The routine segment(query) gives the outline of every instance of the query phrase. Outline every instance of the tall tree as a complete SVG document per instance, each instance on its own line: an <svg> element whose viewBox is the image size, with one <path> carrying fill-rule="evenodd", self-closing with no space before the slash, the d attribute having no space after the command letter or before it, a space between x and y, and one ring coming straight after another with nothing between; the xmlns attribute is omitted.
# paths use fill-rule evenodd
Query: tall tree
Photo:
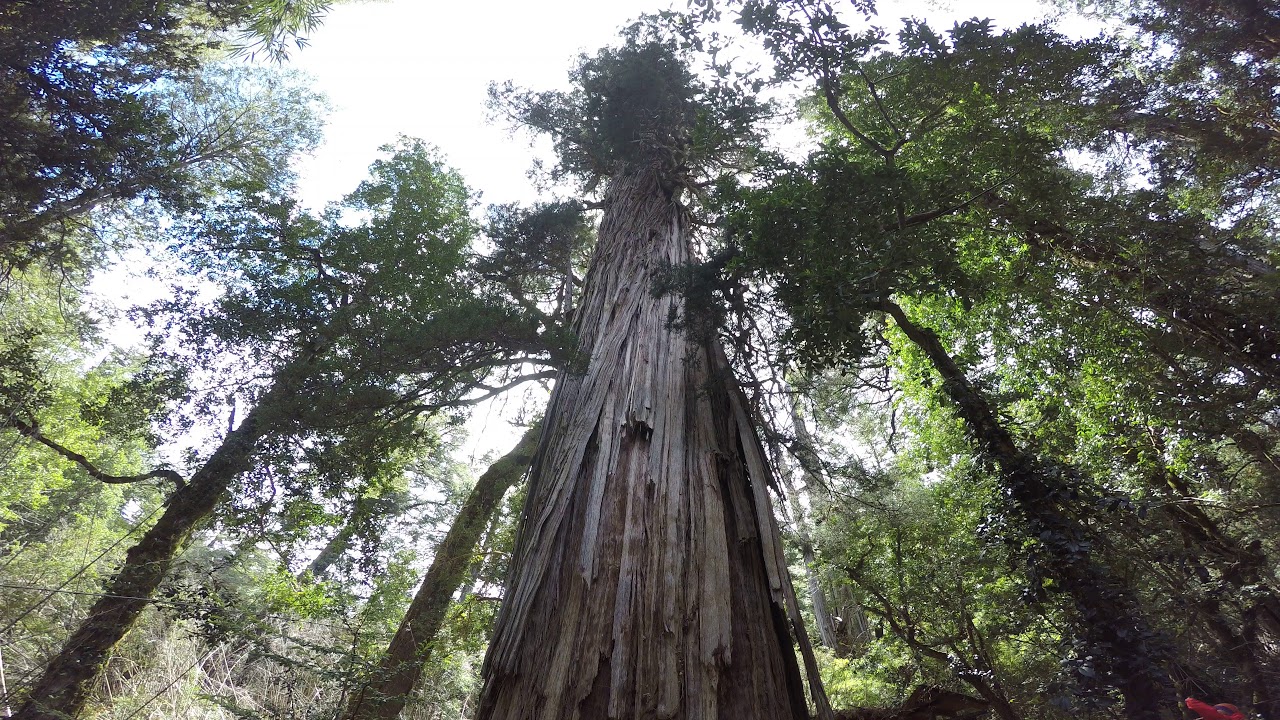
<svg viewBox="0 0 1280 720"><path fill-rule="evenodd" d="M681 199L697 175L742 157L747 124L756 108L748 99L696 82L672 42L659 40L639 25L630 28L625 44L579 62L571 93L527 93L508 87L497 94L517 120L553 136L564 173L605 184L598 241L572 327L579 344L578 360L558 379L531 474L510 580L483 672L480 718L664 717L807 718L809 713L792 642L799 641L809 669L812 695L821 716L830 717L795 600L767 490L773 480L746 403L717 340L680 331L671 321L683 311L679 297L654 295L654 285L670 266L692 262L691 212Z"/></svg>
<svg viewBox="0 0 1280 720"><path fill-rule="evenodd" d="M450 602L472 564L475 548L506 492L526 474L541 434L540 425L528 429L513 449L495 462L477 480L445 537L435 550L431 565L384 655L347 704L342 716L346 720L392 720L399 716L431 656L436 634L444 620Z"/></svg>
<svg viewBox="0 0 1280 720"><path fill-rule="evenodd" d="M799 169L779 172L736 233L795 322L788 331L795 354L810 365L839 367L867 354L876 339L866 321L881 311L889 315L944 379L940 389L964 423L979 453L1000 480L1003 523L993 521L990 528L1029 554L1027 583L1033 598L1051 588L1068 596L1076 609L1077 678L1095 701L1106 701L1095 679L1100 668L1106 684L1120 691L1129 717L1159 718L1165 708L1169 647L1148 620L1136 585L1123 571L1123 559L1093 551L1102 544L1091 517L1100 486L1065 459L1013 437L986 391L967 377L934 335L912 323L891 296L936 297L963 304L992 290L970 271L969 254L988 257L996 240L983 232L992 222L970 208L992 206L1000 197L1035 188L1042 193L1062 164L1053 156L1063 140L1053 134L1071 102L1091 91L1084 67L1097 68L1098 48L1070 43L1042 28L1028 27L997 34L986 21L961 22L944 37L918 21L905 22L895 51L877 49L885 37L876 28L854 35L827 3L799 1L785 4L744 2L742 23L767 39L782 75L806 74L817 82L814 110L833 134ZM1185 319L1184 293L1173 287L1159 311ZM787 240L817 228L802 217L831 223L808 243ZM1175 328L1197 343L1204 330L1184 321ZM1087 658L1105 663L1097 668L1080 664ZM1161 223L1165 231L1178 228L1176 221Z"/></svg>
<svg viewBox="0 0 1280 720"><path fill-rule="evenodd" d="M253 466L266 439L331 433L383 438L411 432L415 416L458 402L502 362L518 365L534 358L540 345L534 328L499 300L478 290L467 270L468 248L475 235L466 185L423 144L410 143L373 167L373 177L348 198L347 207L369 213L364 224L343 226L335 209L323 221L301 213L289 199L247 191L211 216L198 217L186 248L209 277L226 281L231 286L214 307L203 312L177 303L193 344L229 345L254 358L270 373L265 387L252 397L253 407L169 499L162 514L132 548L85 620L49 664L15 716L23 718L77 717L113 648L134 625L185 543L226 497L235 480Z"/></svg>

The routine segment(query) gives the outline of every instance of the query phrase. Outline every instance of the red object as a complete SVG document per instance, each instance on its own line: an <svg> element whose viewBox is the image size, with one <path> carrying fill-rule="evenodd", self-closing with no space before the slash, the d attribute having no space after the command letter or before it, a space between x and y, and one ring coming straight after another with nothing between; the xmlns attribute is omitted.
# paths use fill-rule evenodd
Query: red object
<svg viewBox="0 0 1280 720"><path fill-rule="evenodd" d="M1222 703L1215 705L1210 705L1194 698L1189 697L1185 699L1186 706L1205 720L1247 720L1246 716L1234 705L1227 703Z"/></svg>

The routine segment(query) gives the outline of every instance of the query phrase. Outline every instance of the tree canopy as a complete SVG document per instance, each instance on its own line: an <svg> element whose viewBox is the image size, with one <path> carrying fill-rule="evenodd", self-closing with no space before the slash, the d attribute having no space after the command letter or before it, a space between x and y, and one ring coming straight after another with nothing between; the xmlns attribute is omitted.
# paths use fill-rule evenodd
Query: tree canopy
<svg viewBox="0 0 1280 720"><path fill-rule="evenodd" d="M427 138L395 140L347 195L318 204L298 187L299 159L322 143L326 99L287 66L327 14L330 2L131 0L92 3L15 1L0 8L0 688L17 718L648 717L1064 718L1101 715L1173 720L1189 696L1280 720L1280 250L1276 194L1280 12L1253 0L1056 0L1045 8L1094 23L1087 38L1050 19L1017 27L979 16L947 26L874 2L708 0L634 21L611 46L577 55L562 90L490 85L490 116L549 141L555 160L534 172L538 202L490 204ZM159 299L112 311L93 282L114 264L132 267ZM114 339L126 319L146 335L131 347Z"/></svg>

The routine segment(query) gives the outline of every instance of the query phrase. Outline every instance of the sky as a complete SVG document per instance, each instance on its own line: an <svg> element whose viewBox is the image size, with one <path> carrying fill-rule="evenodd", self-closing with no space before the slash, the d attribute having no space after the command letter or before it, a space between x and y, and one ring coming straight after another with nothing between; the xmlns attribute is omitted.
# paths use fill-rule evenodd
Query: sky
<svg viewBox="0 0 1280 720"><path fill-rule="evenodd" d="M418 137L438 146L486 203L529 202L537 196L527 175L534 156L528 135L512 135L509 126L488 120L487 90L491 82L514 81L517 85L540 90L566 87L568 71L578 53L593 51L616 40L618 29L641 13L669 8L669 0L546 0L542 2L491 0L481 5L460 1L378 0L337 5L304 49L294 52L289 65L312 75L316 88L327 95L333 107L322 148L300 164L302 199L315 208L354 189L377 154L377 149L402 134ZM998 26L1008 27L1046 15L1046 9L1034 0L880 0L880 15L885 26L904 16L928 17L938 28L975 16L993 18ZM676 9L685 8L685 0L675 0Z"/></svg>
<svg viewBox="0 0 1280 720"><path fill-rule="evenodd" d="M532 202L539 196L528 174L535 157L551 160L548 141L535 148L528 134L515 134L504 122L491 120L486 102L489 84L510 80L523 87L540 90L566 88L568 72L576 57L616 41L618 30L640 14L672 7L671 0L547 0L543 2L492 0L482 5L460 1L375 0L336 5L305 47L293 53L289 65L312 76L314 88L327 96L332 109L321 148L299 164L301 200L315 209L341 197L361 182L380 147L403 135L421 138L437 146L480 195L481 203ZM1045 16L1048 10L1034 0L880 0L881 25L891 27L900 17L926 17L939 29L972 17L991 17L999 27L1010 27ZM472 438L461 449L474 466L488 453L501 452L514 443L520 431L510 423L521 408L531 410L546 399L545 388L530 387L527 396L510 397L478 406L467 428ZM686 0L674 0L676 9L684 8Z"/></svg>
<svg viewBox="0 0 1280 720"><path fill-rule="evenodd" d="M640 14L670 7L672 0L490 0L482 5L458 0L357 0L335 6L304 48L292 52L288 65L310 76L313 88L327 96L331 108L321 147L298 163L300 199L315 210L353 190L379 155L379 148L404 134L434 143L480 195L481 203L532 202L539 197L528 172L536 155L550 160L549 143L544 140L536 151L528 134L515 134L504 122L490 120L486 94L491 83L508 81L537 90L566 88L568 72L576 57L616 41L618 30ZM880 0L880 25L891 28L899 17L927 17L940 30L969 17L991 17L998 27L1012 27L1047 15L1046 7L1035 0ZM96 293L116 308L152 301L167 291L164 285L137 276L149 263L141 256L124 260L95 280ZM501 450L513 443L518 432L507 421L523 403L518 397L480 406L469 428L475 436L466 452L474 458L491 450ZM119 318L106 334L112 344L132 346L142 339L142 330ZM674 0L676 9L683 9L687 0Z"/></svg>
<svg viewBox="0 0 1280 720"><path fill-rule="evenodd" d="M291 65L310 74L333 105L323 147L302 166L302 196L311 205L339 197L359 182L381 145L394 141L399 134L419 137L441 148L451 164L461 170L473 188L482 190L484 202L528 201L534 197L526 172L531 165L530 137L512 137L509 127L487 121L487 90L490 83L510 80L527 87L545 89L565 86L568 68L576 54L606 45L630 17L662 7L651 0L559 0L555 2L432 2L421 0L380 1L335 6L307 47L294 53Z"/></svg>

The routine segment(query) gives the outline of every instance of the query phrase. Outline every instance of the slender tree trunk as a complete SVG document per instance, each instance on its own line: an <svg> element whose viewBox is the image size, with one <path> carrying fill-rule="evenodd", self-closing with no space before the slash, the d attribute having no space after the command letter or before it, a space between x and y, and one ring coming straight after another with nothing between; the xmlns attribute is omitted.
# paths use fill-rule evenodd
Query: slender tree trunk
<svg viewBox="0 0 1280 720"><path fill-rule="evenodd" d="M1091 544L1084 526L1070 517L1064 504L1075 501L1068 487L1034 457L1019 448L984 396L969 380L932 331L913 324L897 304L885 299L882 306L908 338L922 350L943 379L943 391L952 402L979 451L999 468L1002 487L1014 510L1025 524L1026 536L1040 539L1044 546L1041 571L1072 599L1082 626L1082 637L1092 646L1106 651L1094 654L1096 666L1110 669L1108 680L1123 694L1126 716L1135 720L1156 720L1164 716L1165 680L1161 667L1164 656L1130 592L1089 556Z"/></svg>
<svg viewBox="0 0 1280 720"><path fill-rule="evenodd" d="M1257 608L1257 618L1273 636L1280 637L1280 598L1275 590L1276 579L1272 569L1274 563L1265 555L1261 540L1243 541L1228 533L1199 506L1184 501L1195 497L1183 478L1165 468L1160 468L1157 478L1152 478L1156 491L1172 489L1177 503L1164 506L1166 513L1186 540L1207 554L1227 563L1219 578L1235 591L1236 597L1247 598L1244 604Z"/></svg>
<svg viewBox="0 0 1280 720"><path fill-rule="evenodd" d="M320 580L325 578L333 565L349 548L356 531L351 522L347 522L334 534L303 572L299 574L299 578L309 574L312 578ZM357 506L353 511L353 517L360 511ZM358 507L363 498L356 501Z"/></svg>
<svg viewBox="0 0 1280 720"><path fill-rule="evenodd" d="M526 432L514 449L494 463L477 481L443 541L436 550L430 567L377 669L351 698L342 716L343 720L392 720L399 715L431 655L432 643L443 621L453 594L463 582L477 543L508 489L518 481L528 469L541 435L541 426L535 425Z"/></svg>
<svg viewBox="0 0 1280 720"><path fill-rule="evenodd" d="M1011 702L999 678L999 672L995 666L988 644L974 622L973 616L967 611L963 612L967 639L976 672L967 673L964 679L985 699L992 704L992 710L1000 720L1023 720Z"/></svg>
<svg viewBox="0 0 1280 720"><path fill-rule="evenodd" d="M1277 703L1273 700L1275 696L1254 652L1255 648L1263 647L1257 636L1256 624L1252 622L1247 610L1239 623L1227 618L1222 611L1220 602L1211 597L1198 604L1204 621L1218 641L1223 656L1230 659L1242 676L1249 688L1251 695L1250 702L1264 720L1276 720Z"/></svg>
<svg viewBox="0 0 1280 720"><path fill-rule="evenodd" d="M1274 447L1274 442L1270 441L1261 434L1241 424L1235 424L1227 433L1236 447L1254 462L1255 466L1266 476L1270 486L1267 494L1273 497L1280 497L1280 455Z"/></svg>
<svg viewBox="0 0 1280 720"><path fill-rule="evenodd" d="M850 626L845 632L841 632L836 619L830 610L827 596L814 573L809 574L809 588L822 643L841 657L851 657L856 646L856 631ZM803 489L811 500L819 492L826 492L826 487L821 478L821 463L816 453L814 440L807 427L797 398L793 398L792 414L804 482ZM844 614L861 626L865 624L864 613L860 607L850 606ZM805 558L808 567L817 560L812 555L814 546L811 540L806 545L811 555ZM813 523L806 518L807 523L806 530L811 536Z"/></svg>
<svg viewBox="0 0 1280 720"><path fill-rule="evenodd" d="M132 628L167 574L174 559L199 523L211 514L236 476L250 467L257 442L269 429L268 415L284 391L278 383L226 438L190 481L171 496L166 509L159 519L126 554L125 562L106 586L104 593L93 605L86 618L49 664L14 717L20 720L65 720L78 717L113 648Z"/></svg>
<svg viewBox="0 0 1280 720"><path fill-rule="evenodd" d="M1001 720L1024 720L1005 696L984 679L982 675L976 672L961 673L962 680L972 687L986 702L990 703L992 712Z"/></svg>
<svg viewBox="0 0 1280 720"><path fill-rule="evenodd" d="M1274 677L1275 673L1267 671L1257 663L1246 663L1241 669L1250 682L1253 692L1252 704L1264 720L1277 720L1280 716L1280 701L1268 677ZM1257 616L1262 612L1257 606L1244 609L1241 625L1241 638L1243 647L1250 651L1243 657L1247 660L1254 658L1253 650L1267 647L1259 638Z"/></svg>
<svg viewBox="0 0 1280 720"><path fill-rule="evenodd" d="M667 267L691 260L687 216L665 185L658 167L630 167L610 179L597 248L575 323L584 362L576 371L563 373L552 396L543 439L533 465L510 581L486 660L478 719L487 720L598 718L801 719L809 716L791 634L802 646L820 716L830 717L797 609L767 491L771 474L742 396L718 343L698 343L669 323L682 307L679 297L654 297L653 280Z"/></svg>
<svg viewBox="0 0 1280 720"><path fill-rule="evenodd" d="M478 552L467 572L467 577L464 583L458 590L458 598L460 602L473 594L481 579L490 545L499 526L502 513L495 513L492 517L488 526L478 540Z"/></svg>
<svg viewBox="0 0 1280 720"><path fill-rule="evenodd" d="M956 678L972 687L990 706L991 711L1002 720L1023 720L1009 700L996 678L996 673L987 659L981 638L970 617L964 615L969 646L968 650L951 645L948 653L920 640L918 631L908 609L895 608L885 595L859 575L855 570L846 568L846 573L851 581L860 586L877 600L878 607L867 606L867 611L883 620L895 636L914 651L939 663L954 673Z"/></svg>
<svg viewBox="0 0 1280 720"><path fill-rule="evenodd" d="M317 580L325 578L329 570L349 549L360 525L386 519L399 513L403 508L378 507L380 498L360 495L355 501L344 523L322 548L305 570L298 574L299 579L308 575Z"/></svg>
<svg viewBox="0 0 1280 720"><path fill-rule="evenodd" d="M812 612L818 633L820 644L835 652L839 656L848 656L847 649L840 645L834 621L827 607L826 597L816 572L817 564L815 549L806 514L790 480L783 474L780 475L796 526L796 539L805 569L805 574Z"/></svg>
<svg viewBox="0 0 1280 720"><path fill-rule="evenodd" d="M809 514L786 472L778 472L797 528L796 534L804 565L812 612L820 643L840 656L847 657L850 649L840 643L833 618L828 608L826 596L816 572L817 566L815 546ZM808 456L812 456L812 441L795 400L793 398L792 417L797 443L803 448L801 452ZM817 466L816 457L808 457L800 463L804 490L811 498L815 487L822 486L815 476ZM780 464L782 450L778 448L774 453L775 461Z"/></svg>

